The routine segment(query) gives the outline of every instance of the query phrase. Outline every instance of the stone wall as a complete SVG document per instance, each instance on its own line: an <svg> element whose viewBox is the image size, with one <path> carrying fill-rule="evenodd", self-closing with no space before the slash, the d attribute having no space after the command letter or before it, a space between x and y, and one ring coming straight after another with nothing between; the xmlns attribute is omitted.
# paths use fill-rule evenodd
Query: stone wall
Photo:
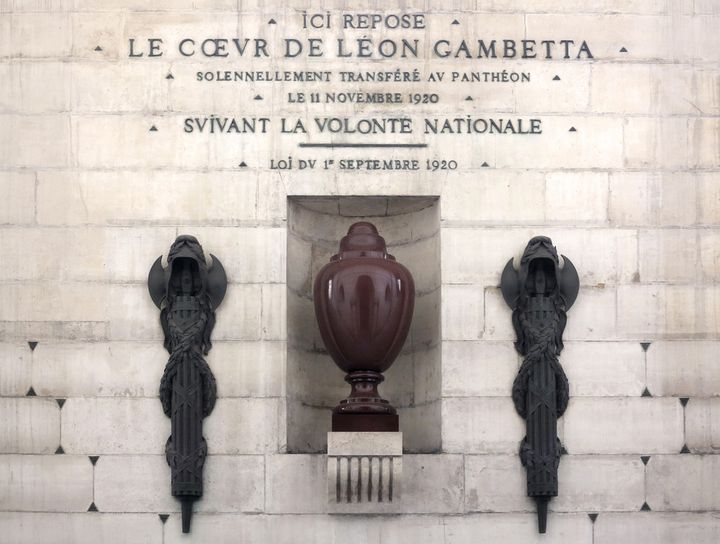
<svg viewBox="0 0 720 544"><path fill-rule="evenodd" d="M584 544L677 543L711 544L720 541L720 139L720 5L714 0L502 0L402 1L393 6L428 12L429 35L444 35L455 18L461 23L453 32L521 38L535 35L588 40L594 61L513 61L512 69L532 71L532 82L443 89L445 102L412 110L412 114L447 112L543 117L543 138L530 141L521 136L436 137L433 149L456 157L462 166L455 172L319 173L270 171L265 158L287 156L301 138L234 138L182 133L182 118L199 113L278 114L295 111L278 86L243 87L195 84L193 73L217 60L127 58L127 37L272 35L267 18L289 29L303 8L345 9L339 0L278 5L238 0L102 0L0 0L0 483L0 540L15 543L333 542L560 543ZM431 398L437 441L403 457L403 516L326 515L325 455L288 446L288 406L296 399L288 370L290 270L300 263L288 224L289 197L437 197L439 258L440 355L420 364L425 379L440 381ZM180 233L192 234L224 263L231 285L218 313L209 362L217 378L219 401L204 430L211 451L205 469L206 494L196 507L191 535L180 534L179 503L170 496L169 471L162 452L170 428L156 395L166 357L157 312L145 288L149 267ZM524 430L509 395L518 364L509 312L498 290L502 267L536 234L547 234L575 264L581 277L580 295L569 313L562 362L571 382L571 401L559 431L568 453L560 464L560 496L552 501L547 536L539 536L517 452ZM382 9L386 2L352 2L352 9ZM351 114L375 109L347 106L336 109Z"/></svg>

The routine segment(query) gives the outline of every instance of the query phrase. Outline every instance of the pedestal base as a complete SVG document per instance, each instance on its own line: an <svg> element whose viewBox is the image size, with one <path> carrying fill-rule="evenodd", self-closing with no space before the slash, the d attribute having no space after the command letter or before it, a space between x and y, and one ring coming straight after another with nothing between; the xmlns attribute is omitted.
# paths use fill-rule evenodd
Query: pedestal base
<svg viewBox="0 0 720 544"><path fill-rule="evenodd" d="M396 414L362 414L332 413L332 432L399 432L399 416Z"/></svg>
<svg viewBox="0 0 720 544"><path fill-rule="evenodd" d="M328 501L328 512L333 513L358 514L387 513L398 513L400 508L400 495L402 475L402 432L329 432L328 438L327 477Z"/></svg>

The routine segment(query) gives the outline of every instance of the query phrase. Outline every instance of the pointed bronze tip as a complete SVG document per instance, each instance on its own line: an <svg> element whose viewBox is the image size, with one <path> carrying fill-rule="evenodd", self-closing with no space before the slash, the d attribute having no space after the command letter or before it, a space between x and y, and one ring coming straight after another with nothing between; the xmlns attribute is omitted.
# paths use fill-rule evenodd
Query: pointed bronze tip
<svg viewBox="0 0 720 544"><path fill-rule="evenodd" d="M190 525L192 514L192 500L188 498L184 498L181 500L182 510L182 533L190 533Z"/></svg>
<svg viewBox="0 0 720 544"><path fill-rule="evenodd" d="M536 497L538 524L538 532L542 534L546 534L547 522L547 516L549 497Z"/></svg>

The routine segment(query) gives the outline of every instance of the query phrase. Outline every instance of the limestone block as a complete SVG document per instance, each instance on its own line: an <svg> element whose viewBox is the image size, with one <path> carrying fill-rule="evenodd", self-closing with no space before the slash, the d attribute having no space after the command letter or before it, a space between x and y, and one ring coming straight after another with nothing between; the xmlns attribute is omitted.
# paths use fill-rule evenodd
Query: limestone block
<svg viewBox="0 0 720 544"><path fill-rule="evenodd" d="M720 37L714 30L720 20L717 13L711 16L677 17L673 20L673 31L671 43L673 50L672 58L677 59L701 60L705 58L706 52L720 46Z"/></svg>
<svg viewBox="0 0 720 544"><path fill-rule="evenodd" d="M562 112L573 113L587 111L590 93L590 65L550 62L536 63L531 60L518 62L512 64L513 71L529 72L532 76L530 81L514 86L515 110L522 113L535 114L539 112L558 113ZM558 82L552 79L557 75L562 79ZM543 46L538 46L535 51L540 51ZM531 6L527 6L520 11L525 10Z"/></svg>
<svg viewBox="0 0 720 544"><path fill-rule="evenodd" d="M0 285L0 293L6 302L0 309L0 321L104 321L106 317L106 303L108 292L107 287L99 284L86 284L77 282L67 283L35 282L31 283L16 283ZM42 305L37 304L37 301L43 301Z"/></svg>
<svg viewBox="0 0 720 544"><path fill-rule="evenodd" d="M658 60L672 57L672 44L665 38L670 30L670 22L666 17L607 14L529 14L526 19L528 36L543 34L551 27L555 35L562 36L566 39L572 39L579 43L586 39L594 58L606 60L627 60L627 53L621 53L620 49L624 46L632 55L633 60Z"/></svg>
<svg viewBox="0 0 720 544"><path fill-rule="evenodd" d="M12 41L12 22L13 16L9 13L3 13L9 11L4 5L3 8L0 12L0 57L8 57L12 54L15 47Z"/></svg>
<svg viewBox="0 0 720 544"><path fill-rule="evenodd" d="M690 168L718 168L720 165L720 122L714 118L698 118L688 120L689 128L688 126L689 138L688 145L690 153L689 164Z"/></svg>
<svg viewBox="0 0 720 544"><path fill-rule="evenodd" d="M583 223L605 224L607 220L609 185L607 173L589 172L581 173L575 172L569 173L559 172L547 173L545 194L546 204L545 218L548 223L567 222L574 224Z"/></svg>
<svg viewBox="0 0 720 544"><path fill-rule="evenodd" d="M512 384L519 367L519 357L512 344L508 342L469 342L445 341L442 345L443 354L442 363L443 397L496 396L507 396L511 393Z"/></svg>
<svg viewBox="0 0 720 544"><path fill-rule="evenodd" d="M318 347L324 346L314 314L314 307L312 299L308 296L300 296L290 291L286 296L287 317L288 329L288 342L291 347L295 349L310 352L317 350Z"/></svg>
<svg viewBox="0 0 720 544"><path fill-rule="evenodd" d="M444 293L445 286L429 293L416 296L413 317L405 347L409 344L414 347L428 347L435 346L440 341L441 327L441 308L446 308L446 298L444 294L441 303L441 289ZM482 306L474 308L469 313L472 320L482 319ZM475 291L473 297L483 295L477 292L478 286L472 286ZM468 331L470 327L462 324L462 331ZM475 305L475 300L471 300L470 304Z"/></svg>
<svg viewBox="0 0 720 544"><path fill-rule="evenodd" d="M97 266L97 260L90 257L85 258L92 263L82 267L83 262L71 268L73 277L94 280L99 279L113 282L133 282L145 284L150 267L157 257L166 254L178 231L169 227L139 228L114 228L92 229L83 227L75 229L68 229L70 239L83 241L82 230L91 233L100 232L100 240L97 246L82 250L78 250L77 254L86 255L95 252L100 256L101 266ZM215 248L211 245L204 251L211 251ZM200 238L201 244L206 241ZM57 232L64 232L61 228Z"/></svg>
<svg viewBox="0 0 720 544"><path fill-rule="evenodd" d="M644 501L644 467L639 457L611 456L588 456L566 455L561 458L559 468L559 495L550 502L550 509L557 512L573 512L635 510ZM465 457L465 471L466 475L465 504L466 511L495 512L535 511L535 503L527 497L525 470L517 455L471 455Z"/></svg>
<svg viewBox="0 0 720 544"><path fill-rule="evenodd" d="M26 394L32 384L31 379L31 353L27 344L13 343L3 343L0 343L0 396L22 396Z"/></svg>
<svg viewBox="0 0 720 544"><path fill-rule="evenodd" d="M2 114L0 118L0 125L3 129L0 133L0 162L6 167L62 167L69 165L70 147L70 120L68 116L61 114L49 114L41 116L27 116L15 114ZM40 145L43 153L38 153Z"/></svg>
<svg viewBox="0 0 720 544"><path fill-rule="evenodd" d="M13 8L6 11L24 12L25 11L69 11L73 6L73 0L7 0L7 4ZM4 9L0 9L0 11L4 11Z"/></svg>
<svg viewBox="0 0 720 544"><path fill-rule="evenodd" d="M534 501L527 497L526 482L526 473L516 452L515 454L499 455L465 455L465 512L529 512L535 509ZM561 460L561 464L566 460L567 456Z"/></svg>
<svg viewBox="0 0 720 544"><path fill-rule="evenodd" d="M441 451L441 399L420 403L416 398L416 405L397 408L400 419L400 430L405 436L403 449L409 453L436 453Z"/></svg>
<svg viewBox="0 0 720 544"><path fill-rule="evenodd" d="M658 544L674 544L678 542L691 542L699 544L712 544L720 540L720 517L715 513L696 514L685 512L676 513L654 512L645 512L640 514L632 513L610 513L599 515L594 528L594 544L633 544L646 541Z"/></svg>
<svg viewBox="0 0 720 544"><path fill-rule="evenodd" d="M428 513L457 514L463 512L464 467L462 455L456 455L404 454L403 459L403 484L401 509L403 513Z"/></svg>
<svg viewBox="0 0 720 544"><path fill-rule="evenodd" d="M170 482L170 471L164 455L136 456L112 456L101 456L96 465L95 482L95 502L100 512L179 512L180 502L171 495ZM250 455L209 455L205 462L203 473L203 497L195 505L196 512L261 512L264 506L264 456Z"/></svg>
<svg viewBox="0 0 720 544"><path fill-rule="evenodd" d="M616 326L616 289L605 287L598 288L581 288L575 303L568 312L567 324L564 335L564 340L568 341L579 340L611 340L617 338L616 331L619 327Z"/></svg>
<svg viewBox="0 0 720 544"><path fill-rule="evenodd" d="M720 224L720 206L717 205L720 200L720 175L713 173L702 173L698 174L697 181L698 207L699 208L698 217L699 224L714 225Z"/></svg>
<svg viewBox="0 0 720 544"><path fill-rule="evenodd" d="M96 12L90 13L74 13L70 14L72 27L72 56L78 58L92 60L117 60L126 56L128 52L124 31L126 20L125 12ZM100 51L96 50L98 46L102 47Z"/></svg>
<svg viewBox="0 0 720 544"><path fill-rule="evenodd" d="M172 116L149 118L138 114L118 116L108 114L103 116L86 114L73 117L74 152L78 165L83 168L183 168L182 169L207 167L210 142L207 135L183 134L181 118ZM244 154L248 152L246 148L235 152ZM147 153L138 153L137 149L146 149ZM158 131L149 131L152 126L156 127ZM235 166L236 163L223 165L227 167Z"/></svg>
<svg viewBox="0 0 720 544"><path fill-rule="evenodd" d="M639 270L641 281L646 282L678 282L691 283L697 278L696 262L698 251L698 236L695 230L664 229L662 230L653 230L641 231L639 235Z"/></svg>
<svg viewBox="0 0 720 544"><path fill-rule="evenodd" d="M697 335L714 334L717 330L718 305L720 307L720 291L715 286L703 288L681 285L657 285L634 285L620 286L617 293L618 305L618 331L626 338L676 337L691 334Z"/></svg>
<svg viewBox="0 0 720 544"><path fill-rule="evenodd" d="M35 177L32 173L26 172L0 172L0 188L5 196L0 203L0 223L17 225L33 223L35 214Z"/></svg>
<svg viewBox="0 0 720 544"><path fill-rule="evenodd" d="M264 511L265 501L265 464L263 455L210 455L206 461L204 475L204 485L203 497L197 504L197 512L225 512L229 513L246 512L258 513ZM169 479L165 490L169 493Z"/></svg>
<svg viewBox="0 0 720 544"><path fill-rule="evenodd" d="M720 472L720 455L694 455L682 454L652 457L647 466L647 503L655 511L703 511L718 510L720 503L720 488L717 483Z"/></svg>
<svg viewBox="0 0 720 544"><path fill-rule="evenodd" d="M266 512L271 513L303 514L314 513L326 513L328 506L327 477L327 460L325 455L288 454L282 455L270 455L266 457Z"/></svg>
<svg viewBox="0 0 720 544"><path fill-rule="evenodd" d="M379 513L395 510L402 501L402 433L338 432L329 432L328 437L327 474L327 489L328 511L335 513L356 514Z"/></svg>
<svg viewBox="0 0 720 544"><path fill-rule="evenodd" d="M521 229L505 228L501 229L463 228L444 228L442 235L442 259L443 279L444 283L489 283L495 286L499 286L501 274L508 260L514 256L515 252L520 253L532 235L530 229Z"/></svg>
<svg viewBox="0 0 720 544"><path fill-rule="evenodd" d="M534 512L525 514L487 514L456 516L446 518L445 525L445 544L471 544L479 542L500 542L510 544L539 544L547 542L547 536L537 533L537 516ZM560 514L550 513L548 520L548 530L551 535L553 544L592 544L592 523L586 514Z"/></svg>
<svg viewBox="0 0 720 544"><path fill-rule="evenodd" d="M282 177L280 173L273 171L268 175L264 173L262 183L257 182L257 199L250 202L255 206L258 220L269 221L273 223L281 223L287 221L287 214L288 204L287 197L291 189L294 185L289 186L287 180Z"/></svg>
<svg viewBox="0 0 720 544"><path fill-rule="evenodd" d="M64 397L99 397L112 396L139 397L157 397L160 380L168 354L159 342L141 343L123 342L101 343L57 343L51 344L39 343L33 354L32 385L39 396Z"/></svg>
<svg viewBox="0 0 720 544"><path fill-rule="evenodd" d="M162 544L162 527L156 514L107 514L95 512L75 513L49 513L35 512L29 513L9 512L0 514L0 532L14 544L33 544L52 541L57 544L94 544L100 542L112 542L116 544Z"/></svg>
<svg viewBox="0 0 720 544"><path fill-rule="evenodd" d="M656 114L661 115L678 114L695 115L698 111L697 101L688 98L694 95L694 82L698 77L690 67L680 65L599 63L592 66L592 110L600 112L630 114ZM618 81L623 81L624 86L622 92L618 92Z"/></svg>
<svg viewBox="0 0 720 544"><path fill-rule="evenodd" d="M699 398L693 398L686 407L686 443L690 451L704 453L716 453L720 452L720 398L705 399Z"/></svg>
<svg viewBox="0 0 720 544"><path fill-rule="evenodd" d="M483 340L504 341L512 343L516 340L516 335L512 326L511 311L504 300L499 288L485 288L485 307L484 311L487 318L483 335Z"/></svg>
<svg viewBox="0 0 720 544"><path fill-rule="evenodd" d="M80 320L70 321L39 320L28 321L0 321L0 334L6 341L23 342L30 338L40 341L80 341L93 342L106 341L108 337L108 327L106 322L97 320L84 321Z"/></svg>
<svg viewBox="0 0 720 544"><path fill-rule="evenodd" d="M636 456L620 456L616 455L604 456L591 455L587 456L569 455L562 457L559 468L559 496L551 501L550 508L556 511L594 512L635 510L644 502L645 490L645 468L640 458Z"/></svg>
<svg viewBox="0 0 720 544"><path fill-rule="evenodd" d="M345 373L336 366L329 354L295 349L290 349L287 354L288 358L288 377L289 395L294 399L306 404L320 407L333 408L339 400L346 397L350 390L349 386L344 380ZM391 383L384 383L381 387L382 395L395 402L396 398ZM405 401L409 403L411 399L411 392L407 392ZM411 359L405 355L405 359L411 363ZM393 391L389 395L388 391Z"/></svg>
<svg viewBox="0 0 720 544"><path fill-rule="evenodd" d="M163 39L165 54L164 58L184 60L193 60L193 57L186 57L181 56L174 44L187 37L216 36L220 37L234 36L239 32L239 36L250 35L250 30L254 28L256 36L269 38L269 34L272 28L268 29L267 18L261 19L260 13L249 13L240 20L233 14L218 12L204 12L201 17L191 11L182 11L174 9L162 11L149 11L146 4L141 11L129 11L126 17L125 34L130 37L148 37L147 29L153 29L152 37ZM132 0L132 4L136 6L142 3L137 0ZM124 2L113 0L120 8ZM187 6L189 0L181 0ZM219 5L228 5L222 1Z"/></svg>
<svg viewBox="0 0 720 544"><path fill-rule="evenodd" d="M212 413L204 421L204 434L208 444L208 450L210 454L251 454L277 452L279 444L280 400L273 398L226 398L218 400Z"/></svg>
<svg viewBox="0 0 720 544"><path fill-rule="evenodd" d="M441 213L443 221L462 222L470 222L474 224L509 224L536 223L544 218L542 206L538 205L544 198L544 182L541 173L507 171L500 177L494 172L475 171L471 173L450 174L443 187ZM448 240L445 235L460 234L465 232L446 228L443 232L443 255L451 255L444 245L448 242L452 244L452 239Z"/></svg>
<svg viewBox="0 0 720 544"><path fill-rule="evenodd" d="M216 378L219 397L281 397L285 395L285 362L287 349L284 342L276 341L262 341L260 342L214 342L212 350L207 358L209 364Z"/></svg>
<svg viewBox="0 0 720 544"><path fill-rule="evenodd" d="M171 496L170 481L170 470L164 455L102 455L95 464L94 485L94 502L100 512L179 512L181 503ZM209 456L205 463L210 464L213 456Z"/></svg>
<svg viewBox="0 0 720 544"><path fill-rule="evenodd" d="M536 0L530 7L522 0L491 0L487 5L483 4L483 8L493 11L509 12L522 11L526 10L530 13L558 13L605 14L606 12L615 13L638 14L664 14L667 9L667 4L662 0L581 0L571 4L559 3L555 0Z"/></svg>
<svg viewBox="0 0 720 544"><path fill-rule="evenodd" d="M165 444L170 433L170 422L163 412L159 399L127 398L70 398L65 403L62 413L62 445L67 453L100 454L162 454L165 450Z"/></svg>
<svg viewBox="0 0 720 544"><path fill-rule="evenodd" d="M232 11L237 7L236 2L227 0L222 0L211 2L207 0L175 0L168 4L162 4L158 6L150 6L141 0L103 0L103 8L109 10L151 11L191 10L195 9L210 10L228 10ZM75 9L83 11L95 11L97 8L96 0L76 0L76 4Z"/></svg>
<svg viewBox="0 0 720 544"><path fill-rule="evenodd" d="M172 228L91 228L83 227L50 229L44 228L8 228L0 230L0 243L7 248L8 259L0 265L0 271L6 279L27 280L93 281L116 282L146 282L150 266L159 255L168 248L175 235L176 230ZM36 247L36 251L28 252L26 247Z"/></svg>
<svg viewBox="0 0 720 544"><path fill-rule="evenodd" d="M629 168L645 168L660 167L668 169L680 169L688 167L688 121L684 118L663 118L633 117L624 119L623 128L624 150L624 165Z"/></svg>
<svg viewBox="0 0 720 544"><path fill-rule="evenodd" d="M312 292L312 243L289 231L287 238L287 245L286 249L288 261L294 264L287 272L287 285L289 290L300 296Z"/></svg>
<svg viewBox="0 0 720 544"><path fill-rule="evenodd" d="M285 341L287 338L287 323L286 318L287 290L284 284L265 284L261 286L262 307L261 336L263 340L274 340Z"/></svg>
<svg viewBox="0 0 720 544"><path fill-rule="evenodd" d="M484 316L483 308L484 292L482 285L442 285L442 332L444 340L476 340L482 337Z"/></svg>
<svg viewBox="0 0 720 544"><path fill-rule="evenodd" d="M702 207L703 197L697 198L699 192L696 187L702 178L707 180L706 188L712 187L711 178L696 175L686 172L612 172L610 176L610 194L609 213L611 224L619 225L666 226L683 226L696 224L697 216L697 199Z"/></svg>
<svg viewBox="0 0 720 544"><path fill-rule="evenodd" d="M630 282L637 273L637 235L634 231L623 229L558 229L545 229L545 234L551 237L559 252L571 259L578 271L580 278L581 285L596 286L602 287L606 284Z"/></svg>
<svg viewBox="0 0 720 544"><path fill-rule="evenodd" d="M697 340L691 341L653 342L647 351L647 372L648 388L653 395L663 396L707 397L720 395L720 369L717 364L717 356L720 346L719 342Z"/></svg>
<svg viewBox="0 0 720 544"><path fill-rule="evenodd" d="M486 228L471 229L465 228L448 228L443 230L443 248L442 253L443 281L447 283L489 283L499 285L501 274L508 260L521 254L530 239L535 235L542 234L551 237L559 252L569 257L577 268L581 285L593 285L630 281L637 270L637 236L634 231L622 229L587 229L547 227L540 230L536 228L508 229ZM590 246L595 251L587 251Z"/></svg>
<svg viewBox="0 0 720 544"><path fill-rule="evenodd" d="M442 385L442 365L441 346L434 346L427 349L421 349L414 351L411 355L413 363L414 393L413 398L416 404L432 402L440 398ZM398 377L397 380L400 381L404 378Z"/></svg>
<svg viewBox="0 0 720 544"><path fill-rule="evenodd" d="M442 400L442 421L451 423L442 426L443 438L442 442L444 451L455 453L517 453L519 445L525 433L524 422L517 413L510 398L477 397L479 398L451 398Z"/></svg>
<svg viewBox="0 0 720 544"><path fill-rule="evenodd" d="M54 399L47 399L35 397L6 398L0 398L0 412L3 416L0 420L0 453L54 453L60 443L60 417L59 408Z"/></svg>
<svg viewBox="0 0 720 544"><path fill-rule="evenodd" d="M256 341L261 339L262 321L264 319L262 306L263 298L262 292L264 287L259 284L233 284L229 286L223 302L216 312L216 323L213 333L213 340Z"/></svg>
<svg viewBox="0 0 720 544"><path fill-rule="evenodd" d="M10 25L11 37L6 46L0 40L0 56L25 57L64 57L69 55L71 49L72 37L70 18L68 14L60 13L38 13L17 13L7 16Z"/></svg>
<svg viewBox="0 0 720 544"><path fill-rule="evenodd" d="M326 407L315 407L289 397L286 403L286 434L287 450L292 453L320 452L325 451L327 447L326 440L327 434L331 429L331 411ZM326 491L323 483L321 494L324 498ZM281 442L285 437L285 433L281 432Z"/></svg>
<svg viewBox="0 0 720 544"><path fill-rule="evenodd" d="M169 109L167 80L165 78L169 67L152 63L138 63L130 61L118 63L79 62L71 64L72 76L72 108L74 112L149 112Z"/></svg>
<svg viewBox="0 0 720 544"><path fill-rule="evenodd" d="M645 354L638 342L566 342L560 357L560 361L568 377L570 388L570 396L640 396L645 388Z"/></svg>
<svg viewBox="0 0 720 544"><path fill-rule="evenodd" d="M261 227L254 228L194 227L190 232L207 245L206 251L211 252L221 259L228 275L229 283L284 283L286 276L286 258L285 243L287 235L286 229Z"/></svg>
<svg viewBox="0 0 720 544"><path fill-rule="evenodd" d="M545 116L542 121L542 137L534 140L528 140L529 135L510 135L506 138L499 139L491 135L479 139L480 145L489 150L487 155L473 155L470 164L471 168L479 168L488 156L494 157L492 166L497 168L558 169L597 168L620 168L623 164L623 119L604 116ZM544 142L549 140L553 142L554 153L548 153ZM576 131L570 133L570 127L575 127Z"/></svg>
<svg viewBox="0 0 720 544"><path fill-rule="evenodd" d="M70 82L68 64L54 61L42 62L8 63L0 63L0 111L5 112L39 113L68 111L70 103Z"/></svg>
<svg viewBox="0 0 720 544"><path fill-rule="evenodd" d="M680 402L673 398L578 398L572 398L564 417L564 445L571 454L633 454L674 453L679 452L683 444L683 411Z"/></svg>
<svg viewBox="0 0 720 544"><path fill-rule="evenodd" d="M84 172L46 171L38 174L38 223L48 225L103 224L136 226L138 222L162 224L223 224L232 225L244 222L254 222L257 182L255 175L245 172L238 174L233 172L193 173L156 171L141 173L115 170L110 172ZM214 251L211 244L207 250Z"/></svg>
<svg viewBox="0 0 720 544"><path fill-rule="evenodd" d="M111 339L121 341L155 341L162 343L164 338L159 318L159 310L154 304L148 292L146 284L116 284L105 288L105 300L95 302L100 303L105 302L106 306L99 309L104 317L109 320L109 330ZM219 317L217 322L222 323Z"/></svg>
<svg viewBox="0 0 720 544"><path fill-rule="evenodd" d="M291 181L281 172L275 172L271 173L272 186L270 187L273 198L278 197L284 200L285 196L300 195L324 195L328 196L343 195L364 195L368 196L387 195L427 195L436 196L441 193L442 179L436 173L429 170L404 172L398 172L392 176L380 176L374 171L366 172L353 171L352 175L326 177L319 177L311 172L298 172L293 175ZM283 200L282 208L286 207ZM273 208L277 209L274 203Z"/></svg>
<svg viewBox="0 0 720 544"><path fill-rule="evenodd" d="M255 542L272 542L278 544L290 544L297 541L299 537L309 534L315 543L330 544L336 534L331 527L332 519L327 516L295 515L230 515L204 514L199 512L193 515L191 531L192 538L206 542L220 542L232 535ZM187 536L181 533L181 518L177 515L170 515L166 525L164 542L168 544L179 544L187 541Z"/></svg>
<svg viewBox="0 0 720 544"><path fill-rule="evenodd" d="M98 231L92 232L73 232L24 227L20 228L7 227L0 230L0 243L6 248L9 258L0 265L0 270L4 277L17 281L38 280L73 280L74 264L78 261L80 270L84 270L88 267L93 270L103 270L102 253L97 250L101 246L102 233ZM67 254L75 256L68 264ZM28 252L27 247L36 247L36 251Z"/></svg>
<svg viewBox="0 0 720 544"><path fill-rule="evenodd" d="M204 541L221 541L229 535L238 535L253 542L271 542L279 544L294 544L300 539L308 538L318 544L332 544L338 542L350 544L401 544L409 540L420 541L426 538L434 542L444 542L444 518L440 516L344 516L277 514L267 515L208 515L200 512L193 516L192 537ZM165 531L165 543L170 544L183 542L188 538L181 533L180 516L170 515Z"/></svg>
<svg viewBox="0 0 720 544"><path fill-rule="evenodd" d="M405 265L412 273L415 285L416 293L427 293L437 288L440 284L440 238L438 234L427 238L422 239L405 244L396 246L390 249L391 253L396 257L397 261Z"/></svg>
<svg viewBox="0 0 720 544"><path fill-rule="evenodd" d="M701 231L698 233L699 239L698 243L701 257L702 277L705 282L716 282L720 280L720 231L715 230L713 231Z"/></svg>
<svg viewBox="0 0 720 544"><path fill-rule="evenodd" d="M695 84L694 95L698 108L704 115L717 115L720 110L720 97L716 91L720 78L720 72L711 68L707 69L699 68L694 71L694 76L693 83Z"/></svg>
<svg viewBox="0 0 720 544"><path fill-rule="evenodd" d="M695 0L694 5L694 14L718 14L718 6L711 0Z"/></svg>
<svg viewBox="0 0 720 544"><path fill-rule="evenodd" d="M93 467L87 456L59 455L2 455L0 465L0 510L5 511L62 512L86 512L93 499Z"/></svg>

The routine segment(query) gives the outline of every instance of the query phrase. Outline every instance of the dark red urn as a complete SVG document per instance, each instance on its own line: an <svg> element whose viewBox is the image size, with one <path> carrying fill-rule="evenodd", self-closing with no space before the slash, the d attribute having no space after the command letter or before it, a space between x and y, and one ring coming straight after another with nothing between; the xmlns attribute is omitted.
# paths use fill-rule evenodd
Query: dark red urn
<svg viewBox="0 0 720 544"><path fill-rule="evenodd" d="M347 235L340 241L340 251L323 267L315 278L314 289L315 312L322 338L328 351L337 365L348 374L345 379L352 387L351 394L334 408L332 418L332 431L399 431L398 413L378 392L378 385L384 380L382 373L390 367L401 350L408 333L413 314L415 291L412 275L387 252L385 240L379 235L376 227L368 222L357 222L350 227Z"/></svg>

